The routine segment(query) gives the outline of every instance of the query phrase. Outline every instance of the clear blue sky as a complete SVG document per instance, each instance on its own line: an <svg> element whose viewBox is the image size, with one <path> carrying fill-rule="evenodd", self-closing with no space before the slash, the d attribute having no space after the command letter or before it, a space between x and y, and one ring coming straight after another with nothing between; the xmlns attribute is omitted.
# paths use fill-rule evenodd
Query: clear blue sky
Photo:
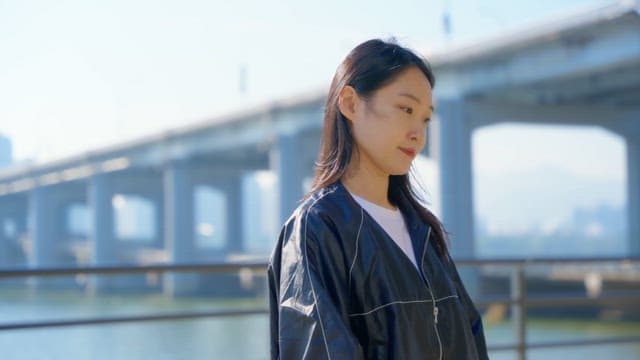
<svg viewBox="0 0 640 360"><path fill-rule="evenodd" d="M403 0L389 1L280 1L246 0L233 1L83 0L54 1L44 0L0 0L0 131L12 138L16 160L31 158L44 161L207 119L231 111L309 91L326 89L337 64L354 45L369 38L395 36L404 44L427 53L508 31L526 24L605 3L601 0L448 0L426 1ZM477 133L474 142L474 162L479 176L476 185L486 194L477 203L476 209L483 214L497 204L491 194L491 176L526 176L526 172L562 168L565 174L587 177L602 184L621 184L624 179L624 147L619 139L595 129L577 131L533 129L525 135L520 129L506 126ZM622 203L624 193L618 186L606 194L579 194L565 206L574 206L578 201ZM442 28L442 14L445 8L451 9L452 37L445 37ZM247 76L246 92L239 92L239 72L244 65ZM554 219L571 210L556 205ZM530 214L520 212L524 222L531 221ZM545 149L535 146L539 141L546 141ZM513 209L503 209L502 214L513 214ZM557 149L581 149L576 152Z"/></svg>

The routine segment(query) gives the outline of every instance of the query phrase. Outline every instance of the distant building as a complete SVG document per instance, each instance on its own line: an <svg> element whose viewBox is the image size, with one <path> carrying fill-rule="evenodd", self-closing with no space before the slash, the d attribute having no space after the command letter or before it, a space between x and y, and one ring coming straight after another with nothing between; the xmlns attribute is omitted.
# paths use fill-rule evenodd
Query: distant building
<svg viewBox="0 0 640 360"><path fill-rule="evenodd" d="M0 168L8 166L12 163L12 146L10 138L0 134Z"/></svg>

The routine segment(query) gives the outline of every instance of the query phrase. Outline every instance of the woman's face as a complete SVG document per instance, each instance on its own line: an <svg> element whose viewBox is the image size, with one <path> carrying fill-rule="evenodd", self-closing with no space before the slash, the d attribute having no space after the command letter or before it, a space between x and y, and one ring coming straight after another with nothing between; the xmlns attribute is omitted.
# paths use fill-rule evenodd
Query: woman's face
<svg viewBox="0 0 640 360"><path fill-rule="evenodd" d="M370 97L366 100L355 95L353 111L347 118L351 120L353 132L359 153L357 168L371 175L378 175L382 176L406 174L409 170L412 161L425 145L427 124L431 117L433 111L431 86L422 71L415 67L410 67L399 74L394 81L379 89Z"/></svg>

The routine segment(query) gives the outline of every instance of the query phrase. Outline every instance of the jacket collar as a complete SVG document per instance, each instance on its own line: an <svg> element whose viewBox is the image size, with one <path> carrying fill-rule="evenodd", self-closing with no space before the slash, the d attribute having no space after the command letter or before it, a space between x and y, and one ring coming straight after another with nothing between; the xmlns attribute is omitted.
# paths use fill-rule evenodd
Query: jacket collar
<svg viewBox="0 0 640 360"><path fill-rule="evenodd" d="M398 206L402 213L408 229L412 236L415 235L420 235L428 230L429 226L420 216L416 210L405 196L401 196ZM333 184L328 186L327 190L331 192L333 191L346 197L351 206L359 209L360 207L351 194L341 181L338 181Z"/></svg>

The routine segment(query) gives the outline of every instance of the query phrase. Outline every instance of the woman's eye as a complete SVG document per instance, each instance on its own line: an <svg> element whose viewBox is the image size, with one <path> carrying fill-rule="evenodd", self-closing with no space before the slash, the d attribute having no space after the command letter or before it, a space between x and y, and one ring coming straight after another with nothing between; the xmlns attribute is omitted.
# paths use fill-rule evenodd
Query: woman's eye
<svg viewBox="0 0 640 360"><path fill-rule="evenodd" d="M411 114L413 113L413 109L410 107L404 107L402 108L407 114Z"/></svg>

